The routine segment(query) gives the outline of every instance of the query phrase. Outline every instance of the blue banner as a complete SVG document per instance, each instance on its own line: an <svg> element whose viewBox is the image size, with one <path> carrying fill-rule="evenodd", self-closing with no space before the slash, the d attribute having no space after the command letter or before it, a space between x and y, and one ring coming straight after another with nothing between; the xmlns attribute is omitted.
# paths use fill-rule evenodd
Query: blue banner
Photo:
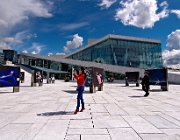
<svg viewBox="0 0 180 140"><path fill-rule="evenodd" d="M153 69L149 70L145 70L148 72L150 83L150 85L162 85L167 84L167 69Z"/></svg>
<svg viewBox="0 0 180 140"><path fill-rule="evenodd" d="M19 86L20 74L20 67L8 66L0 66L0 87L14 87Z"/></svg>

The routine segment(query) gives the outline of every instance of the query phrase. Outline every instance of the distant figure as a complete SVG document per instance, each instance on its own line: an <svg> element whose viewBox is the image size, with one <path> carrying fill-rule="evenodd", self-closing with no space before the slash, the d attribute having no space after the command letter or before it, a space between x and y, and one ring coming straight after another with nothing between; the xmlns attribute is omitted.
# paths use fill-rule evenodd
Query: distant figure
<svg viewBox="0 0 180 140"><path fill-rule="evenodd" d="M83 96L84 89L84 85L86 78L85 70L82 66L79 70L79 74L78 75L76 71L74 71L74 77L77 81L77 85L78 83L77 88L78 93L77 98L77 106L75 112L74 110L74 114L77 114L79 112L80 102L81 102L82 107L80 111L80 112L84 112L82 111L85 110L85 106Z"/></svg>
<svg viewBox="0 0 180 140"><path fill-rule="evenodd" d="M48 79L48 83L52 84L50 83L52 83L52 78L50 76Z"/></svg>
<svg viewBox="0 0 180 140"><path fill-rule="evenodd" d="M142 89L144 90L146 94L143 96L146 97L149 95L149 77L147 72L144 72L144 76L142 80Z"/></svg>
<svg viewBox="0 0 180 140"><path fill-rule="evenodd" d="M66 74L64 78L65 83L66 82L69 82L70 80L70 75L68 74Z"/></svg>
<svg viewBox="0 0 180 140"><path fill-rule="evenodd" d="M54 74L51 78L52 83L55 83L55 79Z"/></svg>
<svg viewBox="0 0 180 140"><path fill-rule="evenodd" d="M40 72L39 80L40 78L39 86L42 86L43 82L43 77Z"/></svg>
<svg viewBox="0 0 180 140"><path fill-rule="evenodd" d="M113 82L114 80L113 76L111 74L107 79L108 82Z"/></svg>
<svg viewBox="0 0 180 140"><path fill-rule="evenodd" d="M39 86L42 86L42 80L43 80L40 72L37 72L36 75L36 81L38 82Z"/></svg>
<svg viewBox="0 0 180 140"><path fill-rule="evenodd" d="M20 82L23 83L23 76L21 72L20 75Z"/></svg>
<svg viewBox="0 0 180 140"><path fill-rule="evenodd" d="M96 73L96 75L98 82L99 85L102 84L103 80L102 82L102 75L100 73Z"/></svg>

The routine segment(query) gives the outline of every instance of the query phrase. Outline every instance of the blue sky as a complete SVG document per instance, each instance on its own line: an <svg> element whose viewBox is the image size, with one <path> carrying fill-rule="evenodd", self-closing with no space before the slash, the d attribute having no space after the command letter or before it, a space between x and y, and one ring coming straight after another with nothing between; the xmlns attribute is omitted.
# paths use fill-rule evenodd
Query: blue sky
<svg viewBox="0 0 180 140"><path fill-rule="evenodd" d="M108 34L115 34L149 38L153 38L161 40L163 50L165 57L167 60L175 58L176 63L178 63L180 55L180 0L101 0L18 0L14 1L8 0L2 0L0 3L0 48L8 48L15 49L20 52L22 51L30 53L46 54L51 53L55 54L58 53L69 53L86 45L89 38L100 38ZM172 63L167 61L165 62Z"/></svg>

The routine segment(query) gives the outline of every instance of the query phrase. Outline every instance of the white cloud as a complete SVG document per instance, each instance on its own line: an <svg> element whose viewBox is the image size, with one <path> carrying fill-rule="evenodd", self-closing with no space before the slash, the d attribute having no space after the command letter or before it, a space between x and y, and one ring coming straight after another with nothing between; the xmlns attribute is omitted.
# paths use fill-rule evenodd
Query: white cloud
<svg viewBox="0 0 180 140"><path fill-rule="evenodd" d="M32 50L32 54L37 54L37 52L33 51Z"/></svg>
<svg viewBox="0 0 180 140"><path fill-rule="evenodd" d="M176 14L179 19L180 19L180 10L171 10L171 14L172 13Z"/></svg>
<svg viewBox="0 0 180 140"><path fill-rule="evenodd" d="M31 45L33 46L28 49L31 50L32 50L32 54L39 54L45 47L46 46L38 43L34 43Z"/></svg>
<svg viewBox="0 0 180 140"><path fill-rule="evenodd" d="M1 42L8 43L21 43L21 41L13 37L6 37L1 39L0 40Z"/></svg>
<svg viewBox="0 0 180 140"><path fill-rule="evenodd" d="M64 46L64 52L67 52L71 49L77 48L81 46L82 46L83 42L83 37L82 37L77 34L73 35L73 40L72 41L68 41L66 42L66 46Z"/></svg>
<svg viewBox="0 0 180 140"><path fill-rule="evenodd" d="M168 46L167 51L166 49L163 53L164 64L169 67L178 68L180 68L180 31L179 29L175 31L168 35L167 42L167 48Z"/></svg>
<svg viewBox="0 0 180 140"><path fill-rule="evenodd" d="M69 50L65 45L64 47L64 52L67 53L69 52Z"/></svg>
<svg viewBox="0 0 180 140"><path fill-rule="evenodd" d="M48 56L53 55L53 53L48 53Z"/></svg>
<svg viewBox="0 0 180 140"><path fill-rule="evenodd" d="M180 49L178 50L176 50L172 49L174 50L169 51L171 50L165 50L163 53L164 64L169 67L179 67L180 69L179 65L180 67Z"/></svg>
<svg viewBox="0 0 180 140"><path fill-rule="evenodd" d="M115 3L117 0L101 0L101 3L98 5L101 6L103 8L104 8L108 9L111 5Z"/></svg>
<svg viewBox="0 0 180 140"><path fill-rule="evenodd" d="M28 51L27 50L23 50L22 53L28 53Z"/></svg>
<svg viewBox="0 0 180 140"><path fill-rule="evenodd" d="M6 42L2 41L2 39L0 39L0 50L9 49L11 49L11 46Z"/></svg>
<svg viewBox="0 0 180 140"><path fill-rule="evenodd" d="M8 43L0 42L0 50L9 49L11 49L11 47L6 44Z"/></svg>
<svg viewBox="0 0 180 140"><path fill-rule="evenodd" d="M65 53L56 53L56 55L65 55Z"/></svg>
<svg viewBox="0 0 180 140"><path fill-rule="evenodd" d="M180 29L177 29L177 30L168 35L167 42L168 49L171 50L175 49L178 50L180 49Z"/></svg>
<svg viewBox="0 0 180 140"><path fill-rule="evenodd" d="M41 1L39 0L4 0L0 2L0 31L4 28L10 28L17 24L18 23L20 23L25 20L29 19L29 16L42 17L51 17L52 15L49 11L50 7Z"/></svg>
<svg viewBox="0 0 180 140"><path fill-rule="evenodd" d="M70 31L68 30L73 30L81 28L85 26L88 26L90 24L87 22L78 22L80 23L76 23L66 24L68 23L64 24L60 24L59 26L61 30L65 30Z"/></svg>
<svg viewBox="0 0 180 140"><path fill-rule="evenodd" d="M169 16L168 3L165 1L161 3L160 6L163 10L159 13L157 14L159 18L158 22L161 18L164 18Z"/></svg>
<svg viewBox="0 0 180 140"><path fill-rule="evenodd" d="M37 34L33 33L31 33L28 31L20 31L22 32L18 32L13 36L0 38L0 42L11 43L15 43L15 44L19 43L23 43L23 41L28 40L33 38L37 38Z"/></svg>
<svg viewBox="0 0 180 140"><path fill-rule="evenodd" d="M21 41L22 43L24 40L28 40L33 38L37 38L37 34L33 33L31 33L28 31L22 31L17 33L16 33L14 38Z"/></svg>
<svg viewBox="0 0 180 140"><path fill-rule="evenodd" d="M162 18L164 18L168 16L169 15L169 11L167 9L168 4L164 0L164 2L160 4L160 6L162 9L162 11L158 13L156 12L158 11L157 0L130 0L126 1L121 1L120 3L122 6L122 8L119 8L116 12L116 14L115 19L120 21L125 25L130 25L141 28L151 28L154 26L155 22L159 21Z"/></svg>
<svg viewBox="0 0 180 140"><path fill-rule="evenodd" d="M27 34L26 36L27 32L23 31L24 32L20 32L16 33L14 37L8 37L0 38L0 42L6 43L9 44L17 44L22 43L22 41L26 38Z"/></svg>
<svg viewBox="0 0 180 140"><path fill-rule="evenodd" d="M160 3L160 6L163 7L167 8L168 6L168 5L167 1L162 1L164 2Z"/></svg>
<svg viewBox="0 0 180 140"><path fill-rule="evenodd" d="M9 48L18 50L23 48L21 47L24 47L24 44L23 43L28 40L32 38L36 38L38 36L35 34L30 33L27 31L21 31L23 32L19 32L14 35L15 36L8 37L0 38L0 42L1 48Z"/></svg>

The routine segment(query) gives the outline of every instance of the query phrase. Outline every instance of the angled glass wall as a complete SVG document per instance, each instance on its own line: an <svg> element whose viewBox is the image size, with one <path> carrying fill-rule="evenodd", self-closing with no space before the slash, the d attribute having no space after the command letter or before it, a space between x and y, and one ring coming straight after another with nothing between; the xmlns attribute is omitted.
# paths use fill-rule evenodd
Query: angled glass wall
<svg viewBox="0 0 180 140"><path fill-rule="evenodd" d="M133 67L146 68L162 68L163 66L162 55L161 44L159 43L136 41L117 39L113 39L111 38L106 40L81 51L70 56L68 58L79 60L90 61L92 61L100 63L111 64L116 65Z"/></svg>

